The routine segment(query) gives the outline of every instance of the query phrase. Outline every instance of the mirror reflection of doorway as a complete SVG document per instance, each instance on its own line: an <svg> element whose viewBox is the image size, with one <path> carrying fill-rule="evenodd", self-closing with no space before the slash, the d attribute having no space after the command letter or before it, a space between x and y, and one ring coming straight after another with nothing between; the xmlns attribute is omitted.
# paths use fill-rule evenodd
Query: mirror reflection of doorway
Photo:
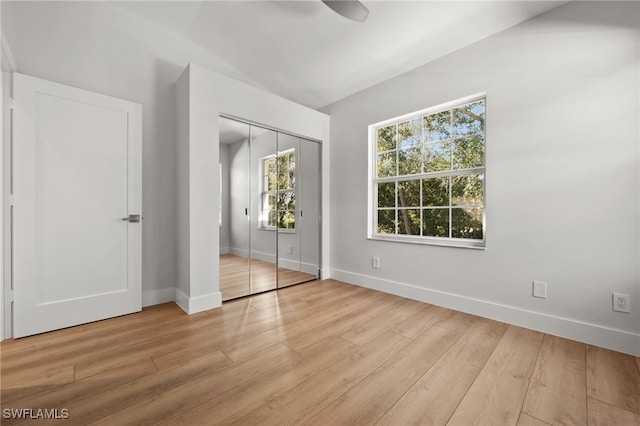
<svg viewBox="0 0 640 426"><path fill-rule="evenodd" d="M219 215L220 237L220 287L224 301L312 280L319 278L320 246L320 143L228 118L220 117L220 210Z"/></svg>

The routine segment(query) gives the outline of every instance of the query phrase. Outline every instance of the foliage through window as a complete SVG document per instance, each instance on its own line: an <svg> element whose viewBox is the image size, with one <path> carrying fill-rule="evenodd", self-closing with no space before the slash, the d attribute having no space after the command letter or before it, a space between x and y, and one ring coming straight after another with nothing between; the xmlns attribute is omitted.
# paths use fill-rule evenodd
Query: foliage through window
<svg viewBox="0 0 640 426"><path fill-rule="evenodd" d="M373 169L372 237L421 242L436 242L454 245L484 246L485 164L485 97L476 97L438 108L432 108L395 121L391 120L372 127Z"/></svg>
<svg viewBox="0 0 640 426"><path fill-rule="evenodd" d="M296 200L295 181L296 170L295 155L295 149L291 149L278 154L267 157L261 159L261 168L262 172L261 187L262 210L260 217L260 228L277 229L291 230L295 229L295 204Z"/></svg>

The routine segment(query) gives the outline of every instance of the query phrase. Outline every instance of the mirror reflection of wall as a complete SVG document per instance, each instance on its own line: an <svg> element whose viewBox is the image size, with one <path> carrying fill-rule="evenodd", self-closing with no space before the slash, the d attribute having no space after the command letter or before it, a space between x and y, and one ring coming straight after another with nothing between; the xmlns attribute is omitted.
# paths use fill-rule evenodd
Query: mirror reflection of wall
<svg viewBox="0 0 640 426"><path fill-rule="evenodd" d="M277 195L276 199L278 236L278 283L280 288L303 281L300 275L300 205L299 200L301 195L299 190L301 169L299 167L300 140L296 137L280 133L278 140L277 173Z"/></svg>
<svg viewBox="0 0 640 426"><path fill-rule="evenodd" d="M277 132L261 128L256 126L252 126L250 152L250 187L251 207L250 211L251 251L251 292L256 293L277 288L276 253L277 242L275 228L264 225L266 221L265 213L268 217L269 212L263 206L263 187L265 180L264 161L275 156L277 148Z"/></svg>
<svg viewBox="0 0 640 426"><path fill-rule="evenodd" d="M220 215L220 286L224 301L250 294L249 227L248 217L249 199L249 151L250 125L223 118L220 118L220 166L221 170Z"/></svg>
<svg viewBox="0 0 640 426"><path fill-rule="evenodd" d="M320 262L321 236L320 220L321 204L321 144L317 142L301 139L299 158L300 180L299 184L300 222L299 229L301 237L300 262L300 272L309 277L319 278Z"/></svg>
<svg viewBox="0 0 640 426"><path fill-rule="evenodd" d="M220 287L225 300L304 282L319 278L320 250L320 143L306 140L280 132L221 117L220 122L220 171L221 175L220 218Z"/></svg>

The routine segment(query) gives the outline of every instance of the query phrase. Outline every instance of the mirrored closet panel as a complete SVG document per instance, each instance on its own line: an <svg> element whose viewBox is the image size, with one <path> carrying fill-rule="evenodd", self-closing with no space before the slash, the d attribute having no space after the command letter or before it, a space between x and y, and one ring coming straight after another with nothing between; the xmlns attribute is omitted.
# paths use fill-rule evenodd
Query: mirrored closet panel
<svg viewBox="0 0 640 426"><path fill-rule="evenodd" d="M220 144L219 149L220 157L220 215L219 219L220 233L220 282L225 284L223 294L227 299L243 296L250 293L250 248L249 244L250 232L249 215L248 208L250 176L248 172L250 163L249 152L250 126L239 122L227 120L220 120Z"/></svg>
<svg viewBox="0 0 640 426"><path fill-rule="evenodd" d="M277 239L277 234L272 226L274 213L267 207L273 204L271 199L275 197L275 168L273 164L277 151L277 132L257 127L251 126L249 175L250 183L250 193L246 201L249 205L250 251L251 274L250 279L251 294L271 290L277 288L277 269L276 265ZM221 286L224 298L224 287Z"/></svg>
<svg viewBox="0 0 640 426"><path fill-rule="evenodd" d="M220 201L220 284L223 300L231 299L313 280L319 277L320 253L320 143L225 117L220 117L220 172L221 176Z"/></svg>

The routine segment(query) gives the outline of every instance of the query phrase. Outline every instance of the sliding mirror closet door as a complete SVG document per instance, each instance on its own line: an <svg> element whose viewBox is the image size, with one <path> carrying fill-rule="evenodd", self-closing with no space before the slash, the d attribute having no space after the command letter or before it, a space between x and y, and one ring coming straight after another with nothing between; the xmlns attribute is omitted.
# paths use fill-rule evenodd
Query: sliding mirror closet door
<svg viewBox="0 0 640 426"><path fill-rule="evenodd" d="M297 282L302 282L320 278L321 250L321 143L300 138L300 149L298 166L299 174L299 226L301 246L300 251L300 275Z"/></svg>
<svg viewBox="0 0 640 426"><path fill-rule="evenodd" d="M220 162L220 210L219 215L220 237L220 285L223 301L251 294L250 279L250 224L249 219L250 197L250 125L221 117L220 122L219 144Z"/></svg>
<svg viewBox="0 0 640 426"><path fill-rule="evenodd" d="M277 241L278 219L277 199L278 191L278 175L277 132L251 125L250 160L250 191L253 195L251 199L250 220L250 235L251 293L257 293L277 288Z"/></svg>
<svg viewBox="0 0 640 426"><path fill-rule="evenodd" d="M279 132L278 137L277 171L278 191L276 200L277 204L278 224L278 288L285 287L300 282L300 259L301 249L300 245L299 194L298 164L300 149L300 142L299 138Z"/></svg>
<svg viewBox="0 0 640 426"><path fill-rule="evenodd" d="M307 140L228 118L220 117L220 287L224 301L308 281L319 278L320 258L320 143Z"/></svg>
<svg viewBox="0 0 640 426"><path fill-rule="evenodd" d="M278 213L278 287L281 288L319 278L319 202L320 144L285 134L279 132L278 139L278 195L277 199Z"/></svg>

